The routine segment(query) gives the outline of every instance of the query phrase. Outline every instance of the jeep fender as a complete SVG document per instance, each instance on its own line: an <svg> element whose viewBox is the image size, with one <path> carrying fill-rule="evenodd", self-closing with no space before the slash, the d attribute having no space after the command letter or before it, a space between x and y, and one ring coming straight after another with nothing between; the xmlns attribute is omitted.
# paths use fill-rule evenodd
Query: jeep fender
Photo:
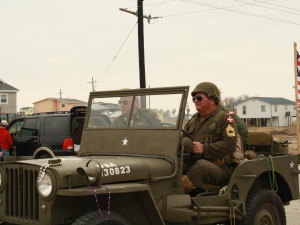
<svg viewBox="0 0 300 225"><path fill-rule="evenodd" d="M299 186L293 186L294 183L298 184L298 176L291 176L291 165L293 165L295 170L298 165L296 156L290 156L286 155L284 156L270 157L266 157L262 159L252 160L247 161L241 164L237 167L233 173L229 182L228 189L231 190L233 186L237 187L239 191L238 196L241 201L246 201L249 192L254 189L261 188L271 189L270 184L278 183L278 194L282 198L283 202L287 202L291 200L299 198ZM272 187L276 189L277 187Z"/></svg>
<svg viewBox="0 0 300 225"><path fill-rule="evenodd" d="M109 201L112 212L113 211L124 216L129 220L132 225L149 225L153 224L158 225L163 225L165 224L155 201L147 184L129 183L124 183L120 184L112 184L93 187L84 187L58 190L56 200L59 202L72 197L73 204L72 213L81 210L81 214L69 215L73 218L77 218L89 212L89 209L93 209L93 212L97 206L95 196L96 195L98 199L102 199L101 203L107 206ZM107 210L107 209L100 205L100 210ZM82 205L81 202L84 202L85 206L83 209ZM110 200L108 200L108 194L110 194ZM78 210L74 209L78 205ZM58 205L55 202L54 205Z"/></svg>

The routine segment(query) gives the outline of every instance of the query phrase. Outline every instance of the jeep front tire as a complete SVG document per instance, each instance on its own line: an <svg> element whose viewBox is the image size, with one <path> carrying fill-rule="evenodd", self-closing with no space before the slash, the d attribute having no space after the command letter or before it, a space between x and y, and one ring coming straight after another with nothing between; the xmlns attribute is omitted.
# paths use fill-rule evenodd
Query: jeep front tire
<svg viewBox="0 0 300 225"><path fill-rule="evenodd" d="M131 225L131 224L126 218L119 214L112 211L111 210L108 218L108 211L103 210L102 209L101 214L97 211L90 212L83 215L76 220L72 225Z"/></svg>

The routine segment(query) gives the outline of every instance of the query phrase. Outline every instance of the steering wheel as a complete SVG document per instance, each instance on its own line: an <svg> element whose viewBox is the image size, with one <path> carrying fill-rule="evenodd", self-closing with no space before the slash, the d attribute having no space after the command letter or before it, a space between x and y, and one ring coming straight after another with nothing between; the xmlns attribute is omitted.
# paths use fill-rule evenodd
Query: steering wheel
<svg viewBox="0 0 300 225"><path fill-rule="evenodd" d="M155 127L176 127L174 125L170 123L160 122L156 124Z"/></svg>

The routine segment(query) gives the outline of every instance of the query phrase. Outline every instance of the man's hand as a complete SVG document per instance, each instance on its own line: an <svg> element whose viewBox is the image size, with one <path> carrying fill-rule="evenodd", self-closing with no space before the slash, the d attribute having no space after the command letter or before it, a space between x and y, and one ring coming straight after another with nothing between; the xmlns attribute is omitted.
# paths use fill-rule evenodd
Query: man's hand
<svg viewBox="0 0 300 225"><path fill-rule="evenodd" d="M203 145L199 142L195 142L194 140L193 145L193 152L196 154L203 154Z"/></svg>

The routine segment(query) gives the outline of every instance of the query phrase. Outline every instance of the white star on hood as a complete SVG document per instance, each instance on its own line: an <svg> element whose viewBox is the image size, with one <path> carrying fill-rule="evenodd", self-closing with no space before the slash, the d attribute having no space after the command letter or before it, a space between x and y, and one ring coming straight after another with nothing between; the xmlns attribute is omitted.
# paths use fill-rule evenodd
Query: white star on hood
<svg viewBox="0 0 300 225"><path fill-rule="evenodd" d="M122 140L123 142L123 147L125 145L126 147L129 140L126 139L126 136L124 140Z"/></svg>

